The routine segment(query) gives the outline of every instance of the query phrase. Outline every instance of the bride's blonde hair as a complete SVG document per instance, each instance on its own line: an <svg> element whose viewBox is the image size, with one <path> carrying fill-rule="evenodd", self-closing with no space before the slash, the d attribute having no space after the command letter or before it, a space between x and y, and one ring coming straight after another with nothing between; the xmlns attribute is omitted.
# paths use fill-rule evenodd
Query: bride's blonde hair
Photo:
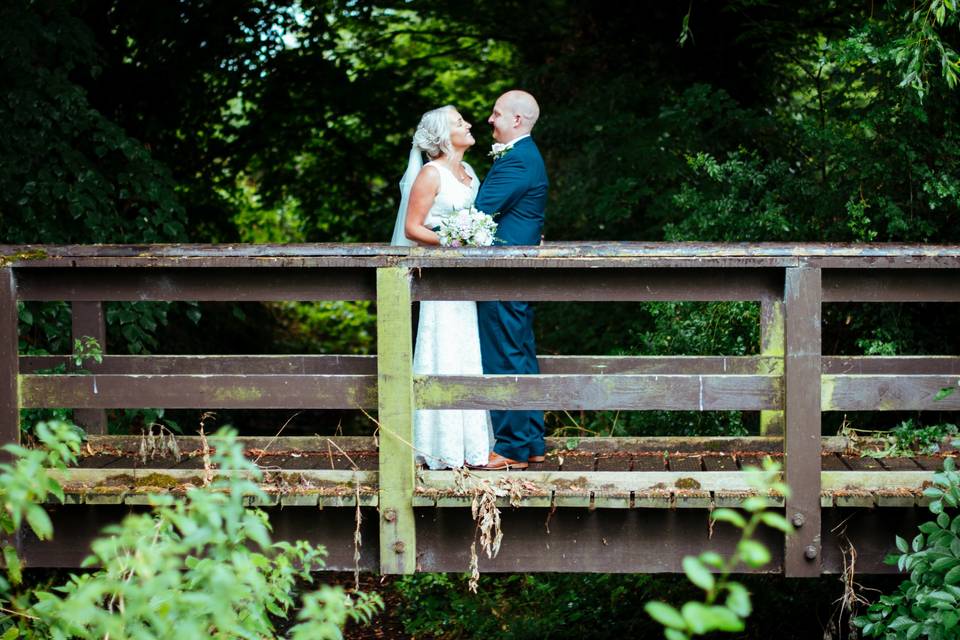
<svg viewBox="0 0 960 640"><path fill-rule="evenodd" d="M452 151L448 113L455 109L451 104L427 112L422 116L412 140L413 145L425 153L430 159L434 159L443 154L450 155Z"/></svg>

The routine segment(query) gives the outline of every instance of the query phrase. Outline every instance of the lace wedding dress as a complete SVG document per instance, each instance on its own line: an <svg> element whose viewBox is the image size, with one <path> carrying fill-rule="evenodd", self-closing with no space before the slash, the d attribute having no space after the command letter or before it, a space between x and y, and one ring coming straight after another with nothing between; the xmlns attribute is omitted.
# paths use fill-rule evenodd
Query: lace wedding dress
<svg viewBox="0 0 960 640"><path fill-rule="evenodd" d="M474 301L421 301L413 368L415 374L464 375L482 375L482 368L476 305ZM414 422L414 441L417 463L424 463L431 469L457 468L467 464L486 465L493 440L492 429L488 412L481 410L416 410ZM437 162L430 162L440 173L440 189L424 223L429 229L438 226L443 218L471 205L479 189L479 180L470 166L463 163L472 180L470 185L462 184L449 169Z"/></svg>

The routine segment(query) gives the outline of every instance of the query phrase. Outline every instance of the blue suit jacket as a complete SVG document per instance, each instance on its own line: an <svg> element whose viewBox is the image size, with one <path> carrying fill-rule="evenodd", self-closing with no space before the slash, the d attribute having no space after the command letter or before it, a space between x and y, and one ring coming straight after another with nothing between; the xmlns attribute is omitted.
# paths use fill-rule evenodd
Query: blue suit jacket
<svg viewBox="0 0 960 640"><path fill-rule="evenodd" d="M477 209L496 216L498 227L496 236L503 245L539 245L541 237L547 196L548 182L544 162L536 145L530 136L519 141L506 153L497 159L481 185L475 204Z"/></svg>

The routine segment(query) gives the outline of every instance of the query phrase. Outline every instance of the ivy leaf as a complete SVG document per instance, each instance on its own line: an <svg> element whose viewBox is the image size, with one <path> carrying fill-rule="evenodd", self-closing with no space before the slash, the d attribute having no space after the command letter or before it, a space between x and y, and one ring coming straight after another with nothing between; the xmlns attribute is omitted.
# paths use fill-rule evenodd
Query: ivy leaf
<svg viewBox="0 0 960 640"><path fill-rule="evenodd" d="M22 580L22 564L16 550L10 545L4 545L2 552L5 565L10 583L14 586L21 584Z"/></svg>
<svg viewBox="0 0 960 640"><path fill-rule="evenodd" d="M48 539L52 537L53 531L52 523L46 511L41 507L35 504L30 504L27 508L25 514L28 524L39 539L44 540Z"/></svg>
<svg viewBox="0 0 960 640"><path fill-rule="evenodd" d="M728 592L728 596L725 603L729 609L742 618L748 617L752 610L752 606L750 596L748 591L742 584L735 582L729 582L726 586Z"/></svg>
<svg viewBox="0 0 960 640"><path fill-rule="evenodd" d="M793 528L789 522L781 515L774 512L765 512L761 514L761 521L768 526L786 533L792 532Z"/></svg>
<svg viewBox="0 0 960 640"><path fill-rule="evenodd" d="M713 576L707 568L698 558L692 556L688 556L683 558L682 565L685 573L688 578L693 584L706 591L711 591L715 585L715 580Z"/></svg>
<svg viewBox="0 0 960 640"><path fill-rule="evenodd" d="M754 540L747 539L742 541L738 544L737 549L744 562L752 568L758 568L769 562L771 558L770 553L764 545Z"/></svg>
<svg viewBox="0 0 960 640"><path fill-rule="evenodd" d="M960 584L960 566L956 566L946 573L944 577L944 583L950 585L955 585Z"/></svg>
<svg viewBox="0 0 960 640"><path fill-rule="evenodd" d="M716 522L727 522L741 529L743 529L746 525L746 521L742 515L736 511L726 508L720 508L714 510L711 514L711 518Z"/></svg>
<svg viewBox="0 0 960 640"><path fill-rule="evenodd" d="M675 608L665 603L656 601L652 601L645 604L644 610L658 623L666 627L679 630L686 629L687 625L683 617Z"/></svg>

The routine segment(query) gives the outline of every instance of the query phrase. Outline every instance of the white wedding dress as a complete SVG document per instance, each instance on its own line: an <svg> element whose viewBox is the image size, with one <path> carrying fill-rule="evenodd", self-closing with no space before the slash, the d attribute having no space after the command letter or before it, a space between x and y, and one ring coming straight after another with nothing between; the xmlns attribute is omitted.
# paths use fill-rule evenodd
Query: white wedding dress
<svg viewBox="0 0 960 640"><path fill-rule="evenodd" d="M481 375L482 369L476 303L472 301L421 301L413 367L414 374L443 375ZM494 439L488 411L479 410L416 410L414 421L414 443L417 463L425 464L431 469L458 468L466 464L485 465ZM437 227L443 218L472 205L479 189L479 180L469 164L464 166L472 180L470 185L462 184L442 163L430 162L440 173L440 188L423 225L429 228Z"/></svg>

